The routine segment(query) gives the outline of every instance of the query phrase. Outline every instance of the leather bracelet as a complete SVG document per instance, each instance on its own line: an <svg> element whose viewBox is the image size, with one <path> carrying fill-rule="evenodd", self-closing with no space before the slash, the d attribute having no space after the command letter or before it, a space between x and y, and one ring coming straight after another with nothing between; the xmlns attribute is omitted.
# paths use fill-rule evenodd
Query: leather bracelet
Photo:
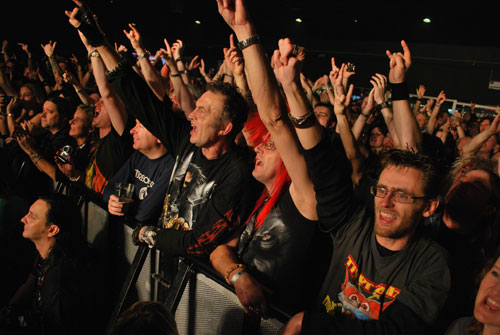
<svg viewBox="0 0 500 335"><path fill-rule="evenodd" d="M315 114L314 113L311 109L308 113L302 116L296 117L291 115L290 113L288 114L291 121L295 128L297 128L302 129L311 127L315 124L316 120Z"/></svg>
<svg viewBox="0 0 500 335"><path fill-rule="evenodd" d="M181 61L182 63L182 58L177 58L173 60L176 62L177 62Z"/></svg>
<svg viewBox="0 0 500 335"><path fill-rule="evenodd" d="M233 288L236 282L243 274L248 273L244 270L243 270L239 272L238 272L232 276L231 281L230 279L231 286L232 284Z"/></svg>
<svg viewBox="0 0 500 335"><path fill-rule="evenodd" d="M181 75L181 73L179 72L177 73L170 73L169 76L172 77L180 77Z"/></svg>
<svg viewBox="0 0 500 335"><path fill-rule="evenodd" d="M243 40L238 42L237 45L237 46L240 51L254 44L256 44L260 42L260 38L259 35L255 35Z"/></svg>

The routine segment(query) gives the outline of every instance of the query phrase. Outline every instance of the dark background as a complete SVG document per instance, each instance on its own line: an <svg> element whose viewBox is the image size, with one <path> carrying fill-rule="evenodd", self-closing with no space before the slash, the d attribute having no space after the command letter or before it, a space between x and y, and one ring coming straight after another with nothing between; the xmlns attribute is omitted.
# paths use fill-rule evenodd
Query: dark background
<svg viewBox="0 0 500 335"><path fill-rule="evenodd" d="M288 37L307 48L307 58L304 71L312 80L329 72L330 57L334 56L338 63L349 61L357 65L357 73L352 79L357 87L368 87L370 76L376 72L387 74L388 66L385 50L400 51L400 39L406 40L412 52L413 64L408 80L412 92L420 83L428 87L427 95L436 96L443 89L449 98L481 104L500 105L500 91L489 89L488 84L491 79L500 81L500 37L497 26L496 9L487 6L482 2L453 3L443 2L382 2L364 3L309 0L247 0L248 7L263 42L270 54L276 46L279 38ZM207 66L216 68L222 56L222 48L228 44L228 37L231 32L217 12L216 0L187 1L177 0L154 1L88 0L88 4L93 10L110 40L129 47L128 41L122 32L130 21L135 23L143 36L146 48L153 53L163 45L163 38L173 41L178 38L184 40L186 56L200 55L205 59ZM14 48L18 40L30 44L34 52L41 52L40 43L52 40L58 42L56 52L66 56L73 51L78 57L84 58L86 53L76 33L67 21L64 10L71 10L74 6L71 0L44 2L11 1L2 3L0 38L9 41ZM431 17L432 23L427 25L422 22L423 17ZM297 16L303 19L302 23L295 23Z"/></svg>

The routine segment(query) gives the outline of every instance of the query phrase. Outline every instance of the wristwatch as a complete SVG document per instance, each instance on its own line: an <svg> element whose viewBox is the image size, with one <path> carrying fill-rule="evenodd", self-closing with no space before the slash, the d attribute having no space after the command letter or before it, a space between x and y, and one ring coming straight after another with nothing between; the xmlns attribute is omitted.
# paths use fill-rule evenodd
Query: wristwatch
<svg viewBox="0 0 500 335"><path fill-rule="evenodd" d="M377 105L377 109L380 111L385 108L389 108L390 107L388 103L389 102L385 102L385 101Z"/></svg>

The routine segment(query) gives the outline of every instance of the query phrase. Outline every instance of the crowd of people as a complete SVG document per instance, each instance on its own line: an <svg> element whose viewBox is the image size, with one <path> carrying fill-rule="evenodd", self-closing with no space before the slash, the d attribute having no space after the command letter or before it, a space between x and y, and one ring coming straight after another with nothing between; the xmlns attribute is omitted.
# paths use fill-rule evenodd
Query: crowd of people
<svg viewBox="0 0 500 335"><path fill-rule="evenodd" d="M82 237L81 196L89 194L113 216L134 228L133 241L178 257L190 257L210 263L236 294L245 313L266 318L272 316L271 304L291 315L279 334L500 334L500 106L488 116L477 116L473 109L449 112L444 106L446 93L424 100L426 85L415 88L417 98L411 101L406 80L412 61L410 47L402 40L400 51L387 51L387 74L374 73L369 80L370 89L360 100L353 100L355 66L332 62L320 78L310 78L302 71L308 51L288 38L281 39L269 58L242 0L216 0L220 16L232 30L220 67L213 78L199 54L187 61L183 41L167 42L152 57L137 26L132 24L124 32L131 45L118 45L107 39L90 8L77 0L75 9L66 12L68 24L87 51L85 59L62 57L53 41L41 45L44 57L35 57L34 46L3 40L0 63L0 244L6 254L4 265L6 281L1 295L0 329L14 333L104 333L113 302L100 277L106 264ZM111 334L142 332L177 334L174 317L161 303L137 301L114 325ZM132 203L126 202L116 192L116 183L133 183Z"/></svg>

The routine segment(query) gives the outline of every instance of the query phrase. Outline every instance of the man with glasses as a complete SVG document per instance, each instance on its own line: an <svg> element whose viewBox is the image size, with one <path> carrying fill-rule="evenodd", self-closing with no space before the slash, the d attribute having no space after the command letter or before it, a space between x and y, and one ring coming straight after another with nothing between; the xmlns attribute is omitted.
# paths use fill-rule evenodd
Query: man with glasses
<svg viewBox="0 0 500 335"><path fill-rule="evenodd" d="M346 158L344 153L332 149L321 128L316 124L296 129L316 193L317 207L320 228L332 236L333 252L328 272L319 295L317 310L298 313L280 330L280 334L424 334L432 330L447 298L450 286L450 274L444 249L423 234L421 222L435 211L440 201L436 199L439 183L437 171L430 158L418 153L418 131L414 120L406 125L412 129L403 130L404 125L398 125L398 135L407 150L391 150L381 156L381 172L371 192L374 197L374 206L372 210L355 198L349 170L343 162ZM411 116L408 100L408 90L404 81L404 73L411 61L406 43L402 42L404 53L387 53L391 60L389 78L392 88L392 99L395 117ZM343 113L346 108L343 89L335 85L336 99L334 106L336 113ZM303 116L292 111L293 118ZM341 83L341 69L338 75Z"/></svg>

